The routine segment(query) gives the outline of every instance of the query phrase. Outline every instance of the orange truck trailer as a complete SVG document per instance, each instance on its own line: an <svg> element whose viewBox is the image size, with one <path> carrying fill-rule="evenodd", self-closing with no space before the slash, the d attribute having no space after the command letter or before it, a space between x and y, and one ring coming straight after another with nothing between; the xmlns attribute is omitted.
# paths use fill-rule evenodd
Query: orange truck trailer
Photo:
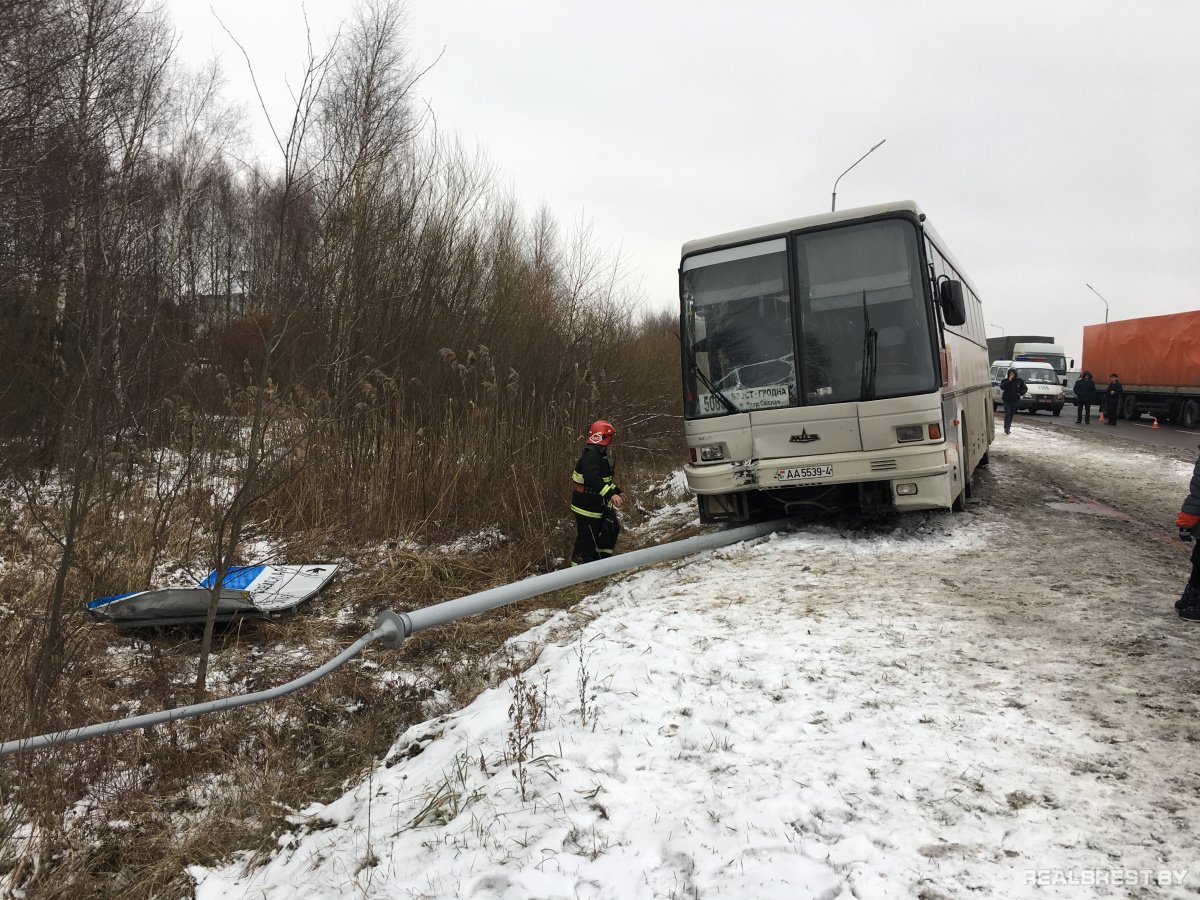
<svg viewBox="0 0 1200 900"><path fill-rule="evenodd" d="M1117 373L1124 389L1120 412L1122 418L1136 419L1144 413L1190 428L1200 426L1200 310L1181 313L1132 319L1085 326L1081 367L1092 372L1099 391L1103 391L1110 373Z"/></svg>

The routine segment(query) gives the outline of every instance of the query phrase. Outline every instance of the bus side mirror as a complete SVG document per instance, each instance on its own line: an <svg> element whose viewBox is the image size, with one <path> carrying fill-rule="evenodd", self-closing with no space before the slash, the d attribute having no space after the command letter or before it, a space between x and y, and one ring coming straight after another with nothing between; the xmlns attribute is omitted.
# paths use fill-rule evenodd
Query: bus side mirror
<svg viewBox="0 0 1200 900"><path fill-rule="evenodd" d="M960 326L966 323L966 307L961 281L947 279L940 283L939 299L941 304L945 323L951 326Z"/></svg>

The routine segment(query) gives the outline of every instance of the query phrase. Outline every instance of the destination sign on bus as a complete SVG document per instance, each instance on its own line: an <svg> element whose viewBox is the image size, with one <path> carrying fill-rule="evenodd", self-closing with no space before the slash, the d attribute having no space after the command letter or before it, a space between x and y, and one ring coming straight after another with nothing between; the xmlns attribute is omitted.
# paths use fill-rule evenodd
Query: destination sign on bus
<svg viewBox="0 0 1200 900"><path fill-rule="evenodd" d="M741 412L787 406L789 402L789 389L785 384L765 387L731 389L721 393ZM697 398L701 414L714 414L728 412L727 406L714 394L699 394Z"/></svg>

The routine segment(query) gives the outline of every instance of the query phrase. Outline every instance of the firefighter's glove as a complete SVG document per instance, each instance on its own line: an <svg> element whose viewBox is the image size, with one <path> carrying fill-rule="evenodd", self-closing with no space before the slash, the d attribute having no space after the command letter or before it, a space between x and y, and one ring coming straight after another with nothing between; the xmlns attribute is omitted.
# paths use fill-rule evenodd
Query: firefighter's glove
<svg viewBox="0 0 1200 900"><path fill-rule="evenodd" d="M1191 542L1194 538L1193 530L1200 525L1200 515L1180 511L1175 522L1179 529L1179 539L1184 542Z"/></svg>

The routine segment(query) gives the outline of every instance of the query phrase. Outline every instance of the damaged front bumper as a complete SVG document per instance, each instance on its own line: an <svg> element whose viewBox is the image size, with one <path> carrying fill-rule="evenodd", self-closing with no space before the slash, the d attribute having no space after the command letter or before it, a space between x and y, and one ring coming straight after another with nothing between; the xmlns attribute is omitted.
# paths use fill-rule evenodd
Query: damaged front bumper
<svg viewBox="0 0 1200 900"><path fill-rule="evenodd" d="M951 476L959 463L953 446L942 444L877 451L842 452L822 455L702 464L686 463L684 471L690 490L697 495L715 495L757 490L767 491L874 482L889 482L892 505L896 510L914 510L950 508L954 499L951 495Z"/></svg>

